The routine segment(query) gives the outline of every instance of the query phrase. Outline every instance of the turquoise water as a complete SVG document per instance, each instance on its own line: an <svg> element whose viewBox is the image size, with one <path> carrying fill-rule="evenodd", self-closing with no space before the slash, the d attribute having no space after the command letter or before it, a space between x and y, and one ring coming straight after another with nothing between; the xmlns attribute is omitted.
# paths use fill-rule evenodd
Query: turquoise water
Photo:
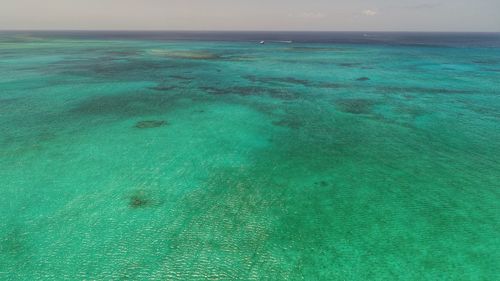
<svg viewBox="0 0 500 281"><path fill-rule="evenodd" d="M252 41L178 40L57 36L5 33L0 36L0 266L0 280L418 280L499 280L500 272L500 47L468 46L420 46L413 44L299 43L269 43L261 46Z"/></svg>

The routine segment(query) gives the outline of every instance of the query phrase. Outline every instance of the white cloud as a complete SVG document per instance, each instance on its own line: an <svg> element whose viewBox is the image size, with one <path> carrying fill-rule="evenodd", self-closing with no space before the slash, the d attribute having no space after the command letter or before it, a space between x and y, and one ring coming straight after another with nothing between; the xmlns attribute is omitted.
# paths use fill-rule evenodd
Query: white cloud
<svg viewBox="0 0 500 281"><path fill-rule="evenodd" d="M365 9L367 10L363 10L362 13L363 15L368 16L374 16L378 14L378 11L369 9Z"/></svg>

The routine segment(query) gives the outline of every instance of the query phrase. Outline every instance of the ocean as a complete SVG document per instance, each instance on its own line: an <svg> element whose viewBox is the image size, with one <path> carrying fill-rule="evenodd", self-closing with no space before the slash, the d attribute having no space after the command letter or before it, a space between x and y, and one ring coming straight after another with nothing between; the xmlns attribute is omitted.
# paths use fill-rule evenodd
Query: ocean
<svg viewBox="0 0 500 281"><path fill-rule="evenodd" d="M498 280L500 273L500 35L495 33L201 32L162 32L0 31L0 280Z"/></svg>

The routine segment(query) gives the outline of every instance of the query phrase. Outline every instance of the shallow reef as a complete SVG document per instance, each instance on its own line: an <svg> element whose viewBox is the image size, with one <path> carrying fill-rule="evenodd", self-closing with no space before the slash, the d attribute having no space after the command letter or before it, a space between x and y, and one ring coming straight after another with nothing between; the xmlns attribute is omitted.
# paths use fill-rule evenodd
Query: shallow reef
<svg viewBox="0 0 500 281"><path fill-rule="evenodd" d="M147 120L145 121L140 121L136 123L134 127L140 129L144 129L161 127L162 126L167 125L167 121L161 120Z"/></svg>
<svg viewBox="0 0 500 281"><path fill-rule="evenodd" d="M184 76L180 75L172 75L168 76L170 77L177 80L186 80L188 81L195 80L195 78L191 77Z"/></svg>
<svg viewBox="0 0 500 281"><path fill-rule="evenodd" d="M106 95L91 97L80 102L71 109L70 113L81 115L109 115L136 116L153 113L163 113L176 106L177 97L173 95L168 95L161 93L154 93L138 92L136 93L123 94L118 96Z"/></svg>
<svg viewBox="0 0 500 281"><path fill-rule="evenodd" d="M330 184L326 181L322 180L323 181L315 182L315 185L322 187L326 187Z"/></svg>
<svg viewBox="0 0 500 281"><path fill-rule="evenodd" d="M345 67L358 67L362 65L361 63L349 62L347 63L339 63L340 66Z"/></svg>
<svg viewBox="0 0 500 281"><path fill-rule="evenodd" d="M394 86L376 86L375 89L380 92L395 93L410 93L429 94L433 95L438 94L470 94L474 93L474 91L466 89L440 88L425 87L407 86L400 86L402 87Z"/></svg>
<svg viewBox="0 0 500 281"><path fill-rule="evenodd" d="M293 100L299 98L300 94L296 92L284 89L276 88L265 87L253 86L245 86L223 87L205 86L201 86L200 89L204 91L213 95L228 95L249 96L253 96L266 95L276 99L285 100Z"/></svg>
<svg viewBox="0 0 500 281"><path fill-rule="evenodd" d="M199 66L200 62L193 60L153 60L143 57L128 57L124 59L116 60L104 60L100 58L91 58L83 60L64 60L52 63L50 68L44 71L49 73L80 76L81 77L92 77L98 81L100 80L133 81L142 81L145 79L149 79L159 80L164 78L163 72L167 70L181 69L188 69Z"/></svg>
<svg viewBox="0 0 500 281"><path fill-rule="evenodd" d="M247 75L243 77L252 82L266 83L271 84L276 83L297 84L305 86L307 86L311 85L311 81L303 79L299 79L292 77L262 77L251 75Z"/></svg>
<svg viewBox="0 0 500 281"><path fill-rule="evenodd" d="M335 105L343 112L354 114L371 114L373 106L374 106L377 102L371 99L357 98L353 98L355 99L343 99L337 100L335 101Z"/></svg>
<svg viewBox="0 0 500 281"><path fill-rule="evenodd" d="M181 59L204 60L215 60L223 58L219 55L215 53L208 51L190 51L168 50L156 49L151 51L151 54L159 56L163 56L177 59Z"/></svg>
<svg viewBox="0 0 500 281"><path fill-rule="evenodd" d="M126 32L127 40L103 40L103 34L80 33L67 40L30 40L0 44L0 240L0 280L354 280L498 280L500 223L498 214L500 166L500 94L495 69L500 69L498 48L449 48L383 44L376 38L366 38L367 44L303 43L260 45L253 41L161 40L162 33L137 33L137 37ZM443 36L430 36L441 42Z"/></svg>
<svg viewBox="0 0 500 281"><path fill-rule="evenodd" d="M160 205L158 201L153 197L151 193L144 190L136 190L129 195L127 199L129 208L133 209L137 209L150 207L154 207Z"/></svg>
<svg viewBox="0 0 500 281"><path fill-rule="evenodd" d="M292 47L285 49L286 51L305 52L342 52L351 51L353 50L348 48L334 47L314 47L302 46L298 46L296 47Z"/></svg>
<svg viewBox="0 0 500 281"><path fill-rule="evenodd" d="M314 88L331 89L337 89L345 86L339 83L319 81L314 81L305 79L301 79L293 77L261 77L253 75L247 75L242 77L254 83L259 83L268 84L270 89L274 88L271 86L284 85L288 84L291 86L298 85L306 87Z"/></svg>
<svg viewBox="0 0 500 281"><path fill-rule="evenodd" d="M168 91L173 90L177 88L176 86L157 86L153 87L149 87L148 89L158 91Z"/></svg>
<svg viewBox="0 0 500 281"><path fill-rule="evenodd" d="M273 125L283 127L287 127L293 129L298 129L302 127L303 126L302 122L298 119L294 119L290 118L291 119L284 119L277 121L272 122Z"/></svg>
<svg viewBox="0 0 500 281"><path fill-rule="evenodd" d="M359 77L361 78L357 78L356 81L365 82L363 81L368 81L371 79L368 77Z"/></svg>

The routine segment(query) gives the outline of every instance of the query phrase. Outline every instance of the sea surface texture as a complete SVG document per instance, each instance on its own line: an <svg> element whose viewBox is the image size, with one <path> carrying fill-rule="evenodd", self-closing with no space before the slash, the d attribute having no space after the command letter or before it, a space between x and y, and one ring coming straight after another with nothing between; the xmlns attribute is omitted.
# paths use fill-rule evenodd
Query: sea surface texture
<svg viewBox="0 0 500 281"><path fill-rule="evenodd" d="M0 280L500 280L500 34L299 33L256 33L2 32L0 42Z"/></svg>

